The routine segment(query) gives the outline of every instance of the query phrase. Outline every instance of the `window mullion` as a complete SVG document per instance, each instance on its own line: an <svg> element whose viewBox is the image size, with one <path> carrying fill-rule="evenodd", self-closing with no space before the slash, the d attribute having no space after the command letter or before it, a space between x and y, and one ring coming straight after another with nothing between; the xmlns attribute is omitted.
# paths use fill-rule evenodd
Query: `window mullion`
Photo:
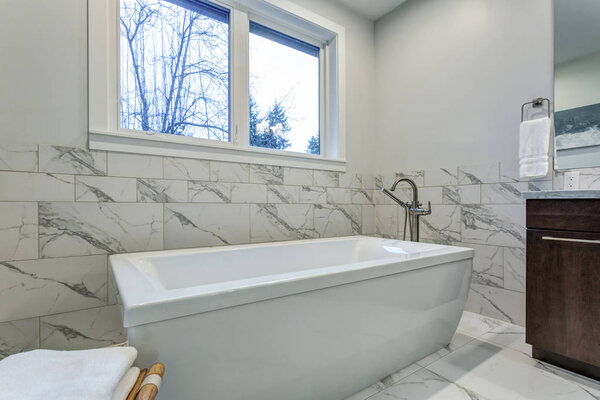
<svg viewBox="0 0 600 400"><path fill-rule="evenodd" d="M232 29L231 46L232 59L231 80L232 130L233 142L234 146L241 148L249 148L249 47L248 43L249 31L249 19L247 13L237 9L232 9Z"/></svg>

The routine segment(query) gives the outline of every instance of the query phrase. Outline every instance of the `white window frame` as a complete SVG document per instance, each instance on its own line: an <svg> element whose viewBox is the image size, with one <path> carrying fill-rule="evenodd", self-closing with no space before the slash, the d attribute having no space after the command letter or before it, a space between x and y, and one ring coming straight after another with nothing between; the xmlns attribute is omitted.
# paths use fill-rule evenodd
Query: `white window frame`
<svg viewBox="0 0 600 400"><path fill-rule="evenodd" d="M134 153L295 167L345 171L346 166L345 153L346 108L345 83L345 32L344 28L287 0L204 0L230 9L230 142L158 133L148 133L120 128L119 118L120 96L120 78L119 51L120 29L119 18L120 0L88 0L88 45L89 149ZM249 71L248 52L249 24L251 20L320 47L320 121L321 155L316 155L249 146Z"/></svg>

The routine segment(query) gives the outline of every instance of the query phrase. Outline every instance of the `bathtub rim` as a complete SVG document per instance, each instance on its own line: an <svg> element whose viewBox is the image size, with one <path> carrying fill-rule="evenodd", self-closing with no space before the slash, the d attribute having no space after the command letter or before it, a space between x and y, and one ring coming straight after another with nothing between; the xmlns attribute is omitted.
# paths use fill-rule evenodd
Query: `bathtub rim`
<svg viewBox="0 0 600 400"><path fill-rule="evenodd" d="M212 285L203 285L172 289L160 290L145 279L141 279L141 273L138 267L132 263L130 259L158 253L185 254L193 252L201 253L241 249L258 246L272 247L295 243L323 242L365 238L403 242L399 240L360 235L331 238L323 238L207 247L120 254L109 256L109 266L112 270L118 288L124 327L126 328L228 308L327 288L387 276L464 260L473 260L474 250L470 248L446 245L431 244L447 251L404 260L390 258L370 260L351 264L342 264L330 267L310 269L311 273L284 279L252 283L252 279L247 279L249 285L217 291L202 291Z"/></svg>

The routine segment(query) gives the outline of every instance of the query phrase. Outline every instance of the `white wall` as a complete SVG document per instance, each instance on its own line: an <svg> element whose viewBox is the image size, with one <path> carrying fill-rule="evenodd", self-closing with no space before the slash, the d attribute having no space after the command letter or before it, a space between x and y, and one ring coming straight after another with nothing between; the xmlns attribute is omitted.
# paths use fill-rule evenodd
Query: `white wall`
<svg viewBox="0 0 600 400"><path fill-rule="evenodd" d="M380 170L420 169L434 168L447 165L465 165L517 159L518 131L521 104L538 96L551 97L553 76L553 49L552 2L547 0L410 0L376 23L376 82L378 95L375 167Z"/></svg>
<svg viewBox="0 0 600 400"><path fill-rule="evenodd" d="M569 109L600 103L600 53L598 53L587 57L578 59L565 63L556 66L555 77L555 95L556 93L555 108L557 111Z"/></svg>
<svg viewBox="0 0 600 400"><path fill-rule="evenodd" d="M0 141L19 142L29 144L47 144L86 147L87 140L87 0L0 0ZM347 155L350 170L360 171L371 165L368 161L368 138L363 134L373 127L374 96L374 27L372 22L336 4L314 0L297 0L296 3L323 15L346 28L347 40L347 79L353 88L347 92Z"/></svg>

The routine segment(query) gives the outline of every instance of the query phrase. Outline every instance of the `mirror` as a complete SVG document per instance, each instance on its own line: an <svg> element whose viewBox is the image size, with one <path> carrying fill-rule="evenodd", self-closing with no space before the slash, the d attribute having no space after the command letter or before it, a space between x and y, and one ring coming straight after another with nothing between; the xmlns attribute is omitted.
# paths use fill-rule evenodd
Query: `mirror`
<svg viewBox="0 0 600 400"><path fill-rule="evenodd" d="M600 0L554 0L555 72L554 105L555 143L556 152L555 169L561 169L596 167L600 166Z"/></svg>

